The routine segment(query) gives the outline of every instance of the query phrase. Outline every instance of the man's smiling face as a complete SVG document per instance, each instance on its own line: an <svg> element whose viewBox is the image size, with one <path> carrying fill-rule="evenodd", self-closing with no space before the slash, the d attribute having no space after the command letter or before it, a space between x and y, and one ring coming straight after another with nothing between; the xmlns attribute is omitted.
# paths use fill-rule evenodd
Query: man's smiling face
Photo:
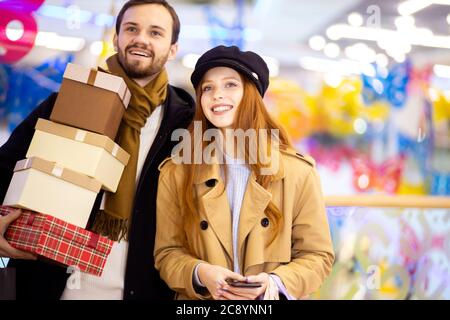
<svg viewBox="0 0 450 320"><path fill-rule="evenodd" d="M118 57L121 64L130 78L139 79L150 78L159 73L162 69L168 60L174 59L178 48L176 43L171 45L173 20L168 10L161 5L155 4L144 4L131 7L126 11L121 22L119 34L114 37L114 43L118 53Z"/></svg>

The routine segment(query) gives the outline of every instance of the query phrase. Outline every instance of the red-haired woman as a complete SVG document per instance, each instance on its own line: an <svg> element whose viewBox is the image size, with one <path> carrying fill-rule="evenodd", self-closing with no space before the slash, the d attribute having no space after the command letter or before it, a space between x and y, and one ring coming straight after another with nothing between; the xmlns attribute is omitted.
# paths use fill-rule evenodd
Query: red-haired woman
<svg viewBox="0 0 450 320"><path fill-rule="evenodd" d="M243 52L236 47L218 46L205 53L198 61L191 77L197 96L196 115L187 135L183 135L182 160L176 160L175 154L161 164L157 200L157 230L155 248L155 264L162 278L177 294L177 299L298 299L317 291L331 270L334 256L321 188L313 160L294 151L285 132L268 114L262 99L269 83L269 71L263 59L252 51Z"/></svg>

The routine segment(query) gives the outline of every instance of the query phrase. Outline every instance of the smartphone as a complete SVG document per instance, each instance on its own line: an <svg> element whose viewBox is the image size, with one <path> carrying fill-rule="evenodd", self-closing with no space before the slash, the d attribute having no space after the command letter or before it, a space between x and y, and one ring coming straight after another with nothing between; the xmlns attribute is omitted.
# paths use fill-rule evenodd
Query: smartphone
<svg viewBox="0 0 450 320"><path fill-rule="evenodd" d="M248 288L257 288L262 286L262 284L257 282L255 283L251 283L243 281L239 281L234 279L226 279L226 281L229 285L233 287Z"/></svg>

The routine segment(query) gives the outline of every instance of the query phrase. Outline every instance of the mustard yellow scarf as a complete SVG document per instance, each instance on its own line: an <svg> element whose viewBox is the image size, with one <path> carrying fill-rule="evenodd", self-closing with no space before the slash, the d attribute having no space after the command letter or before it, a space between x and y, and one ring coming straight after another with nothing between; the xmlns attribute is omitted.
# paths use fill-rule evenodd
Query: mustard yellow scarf
<svg viewBox="0 0 450 320"><path fill-rule="evenodd" d="M144 87L139 86L136 82L130 79L119 62L117 53L106 60L109 71L113 74L122 77L125 81L131 93L131 100L124 114L117 136L116 141L124 150L130 154L130 159L124 170L116 192L115 193L107 192L105 202L105 208L98 213L93 228L94 232L107 236L112 240L116 241L122 238L128 239L128 229L131 219L131 214L133 209L136 186L136 180L137 166L140 142L140 136L141 128L144 127L148 118L156 107L160 105L166 100L168 85L168 77L165 68L149 83Z"/></svg>

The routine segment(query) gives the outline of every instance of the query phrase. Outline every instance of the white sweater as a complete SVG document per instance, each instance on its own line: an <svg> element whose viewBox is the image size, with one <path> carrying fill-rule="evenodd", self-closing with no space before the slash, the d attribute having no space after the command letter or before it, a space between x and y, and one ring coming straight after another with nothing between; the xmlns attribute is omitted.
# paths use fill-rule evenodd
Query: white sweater
<svg viewBox="0 0 450 320"><path fill-rule="evenodd" d="M239 221L242 203L243 201L250 173L250 169L245 164L244 160L238 159L233 159L224 153L226 161L227 179L226 190L232 217L233 262L234 266L234 272L241 274L239 263L237 248L238 248L238 237ZM221 172L223 178L225 172ZM221 168L225 168L222 165Z"/></svg>

